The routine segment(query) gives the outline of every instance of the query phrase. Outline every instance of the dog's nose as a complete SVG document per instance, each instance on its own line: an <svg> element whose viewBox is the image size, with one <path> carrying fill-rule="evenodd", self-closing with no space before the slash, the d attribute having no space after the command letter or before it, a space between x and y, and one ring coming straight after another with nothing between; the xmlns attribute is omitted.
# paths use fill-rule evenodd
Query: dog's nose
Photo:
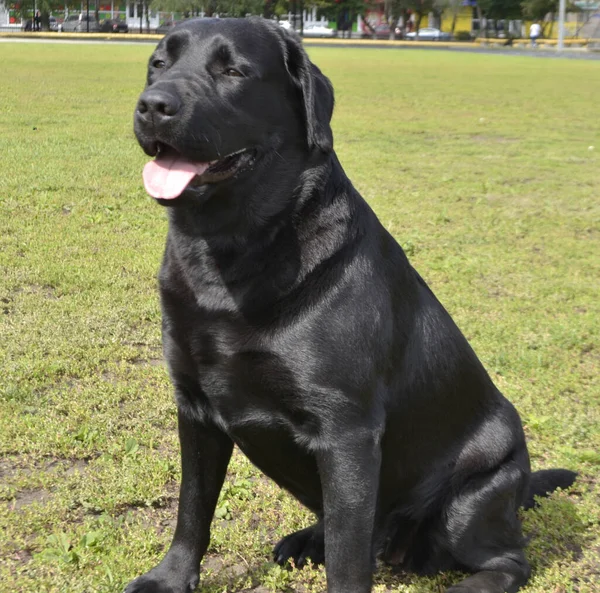
<svg viewBox="0 0 600 593"><path fill-rule="evenodd" d="M151 117L155 121L169 118L177 114L182 104L177 97L167 92L160 90L148 90L142 94L138 102L137 109L137 113L143 118Z"/></svg>

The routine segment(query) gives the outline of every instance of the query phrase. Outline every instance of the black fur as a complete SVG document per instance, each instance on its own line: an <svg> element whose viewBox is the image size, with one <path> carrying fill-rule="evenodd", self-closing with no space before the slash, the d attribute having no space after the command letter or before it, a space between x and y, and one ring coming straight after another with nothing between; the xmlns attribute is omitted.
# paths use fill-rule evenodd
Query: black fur
<svg viewBox="0 0 600 593"><path fill-rule="evenodd" d="M169 232L160 276L165 354L176 393L183 469L177 526L171 548L158 566L129 585L126 593L184 593L198 584L200 563L209 543L210 524L234 443L264 472L316 514L316 525L284 538L275 548L276 562L325 561L329 593L369 593L375 557L423 574L457 568L474 574L449 591L479 593L515 592L530 575L517 511L533 497L573 483L573 472L536 473L530 488L530 464L518 412L499 392L457 326L349 181L335 155L330 125L334 97L329 81L309 61L298 39L266 20L205 20L182 23L160 42L150 62L148 81L134 120L137 139L150 156L162 145L194 161L211 161L246 148L248 156L234 175L220 182L196 183L169 205Z"/></svg>
<svg viewBox="0 0 600 593"><path fill-rule="evenodd" d="M537 505L534 497L544 497L551 493L558 488L565 489L571 486L575 480L576 474L572 471L561 469L551 469L534 472L532 476L526 499L523 504L524 509L532 508Z"/></svg>

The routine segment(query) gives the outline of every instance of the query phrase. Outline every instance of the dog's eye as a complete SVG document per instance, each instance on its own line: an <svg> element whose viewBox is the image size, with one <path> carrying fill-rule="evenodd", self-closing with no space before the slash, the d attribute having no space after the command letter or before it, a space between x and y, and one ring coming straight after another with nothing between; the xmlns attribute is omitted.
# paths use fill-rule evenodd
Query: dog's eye
<svg viewBox="0 0 600 593"><path fill-rule="evenodd" d="M159 59L152 61L152 65L154 68L161 69L165 67L165 62L162 60L157 60Z"/></svg>
<svg viewBox="0 0 600 593"><path fill-rule="evenodd" d="M243 74L241 73L237 70L232 68L229 68L225 70L225 74L228 76L237 77L243 77Z"/></svg>

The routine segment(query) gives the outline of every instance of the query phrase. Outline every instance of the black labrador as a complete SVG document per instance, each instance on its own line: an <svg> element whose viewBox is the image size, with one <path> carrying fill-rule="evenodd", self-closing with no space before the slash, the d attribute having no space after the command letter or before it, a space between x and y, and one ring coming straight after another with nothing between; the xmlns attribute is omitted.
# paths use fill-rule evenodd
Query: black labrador
<svg viewBox="0 0 600 593"><path fill-rule="evenodd" d="M196 19L177 26L158 45L149 62L147 85L135 109L135 134L144 151L155 159L144 167L145 188L161 204L169 207L169 231L159 279L162 304L164 350L177 397L182 476L177 525L171 546L162 563L127 586L127 593L185 593L198 586L200 563L209 545L210 523L235 443L257 467L317 515L314 526L286 536L273 551L277 563L325 562L329 593L369 593L375 558L425 575L452 568L475 573L448 591L487 593L514 592L528 580L529 571L517 509L534 504L532 496L570 485L576 476L564 469L532 473L520 418L512 405L499 392L459 329L347 178L335 154L330 123L334 101L330 82L309 60L298 37L263 19Z"/></svg>

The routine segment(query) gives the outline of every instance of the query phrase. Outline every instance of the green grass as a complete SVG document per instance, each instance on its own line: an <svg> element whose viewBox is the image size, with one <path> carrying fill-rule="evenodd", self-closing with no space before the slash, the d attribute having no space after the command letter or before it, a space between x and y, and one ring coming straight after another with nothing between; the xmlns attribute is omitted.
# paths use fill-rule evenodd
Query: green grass
<svg viewBox="0 0 600 593"><path fill-rule="evenodd" d="M115 592L162 557L174 525L179 469L175 411L160 348L160 318L155 280L166 229L165 213L142 191L141 171L146 159L133 138L132 116L136 98L143 85L149 46L3 44L0 95L0 513L0 592ZM582 473L573 491L557 493L524 516L525 531L532 537L528 552L534 571L527 593L597 592L600 575L600 381L599 250L600 143L597 99L600 95L600 63L436 52L311 48L311 57L333 80L338 102L333 122L337 151L347 172L459 324L503 392L522 412L534 467L566 466ZM236 452L219 505L201 588L208 593L275 590L324 591L323 570L285 571L270 563L270 549L280 536L312 521L309 515ZM380 570L376 577L375 592L439 593L458 576L447 574L427 579Z"/></svg>

